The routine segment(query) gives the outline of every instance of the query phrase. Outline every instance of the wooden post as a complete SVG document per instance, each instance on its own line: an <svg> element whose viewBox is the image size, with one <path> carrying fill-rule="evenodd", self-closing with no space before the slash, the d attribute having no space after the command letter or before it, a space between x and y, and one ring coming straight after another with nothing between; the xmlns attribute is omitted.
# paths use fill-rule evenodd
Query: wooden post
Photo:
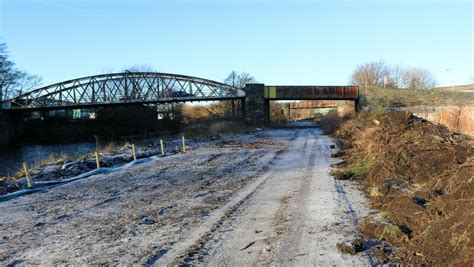
<svg viewBox="0 0 474 267"><path fill-rule="evenodd" d="M163 143L163 139L160 139L161 153L163 155L165 155L164 147Z"/></svg>
<svg viewBox="0 0 474 267"><path fill-rule="evenodd" d="M29 188L31 188L31 180L29 171L26 163L23 163L23 168L26 176L27 182L28 189Z"/></svg>
<svg viewBox="0 0 474 267"><path fill-rule="evenodd" d="M132 144L132 155L134 160L137 160L136 155L135 146L136 145Z"/></svg>
<svg viewBox="0 0 474 267"><path fill-rule="evenodd" d="M100 168L100 164L98 151L95 151L96 162L97 168L98 170Z"/></svg>
<svg viewBox="0 0 474 267"><path fill-rule="evenodd" d="M185 138L183 134L182 139L182 152L185 153L186 152L185 143Z"/></svg>

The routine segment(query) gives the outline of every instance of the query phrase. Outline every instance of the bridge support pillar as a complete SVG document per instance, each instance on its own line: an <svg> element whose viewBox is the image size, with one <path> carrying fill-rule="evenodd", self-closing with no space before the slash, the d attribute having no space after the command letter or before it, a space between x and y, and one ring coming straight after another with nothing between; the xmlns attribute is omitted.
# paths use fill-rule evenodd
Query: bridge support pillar
<svg viewBox="0 0 474 267"><path fill-rule="evenodd" d="M19 116L16 116L16 114L12 114L10 111L0 110L0 145L6 145L14 143L17 139L20 134L21 130L21 121Z"/></svg>
<svg viewBox="0 0 474 267"><path fill-rule="evenodd" d="M255 125L264 125L268 123L267 121L268 105L269 107L268 100L265 100L264 91L265 85L260 83L256 83L252 84L246 84L243 89L246 94L245 103L243 106L245 114L245 118L250 124Z"/></svg>
<svg viewBox="0 0 474 267"><path fill-rule="evenodd" d="M360 97L357 97L354 102L355 109L355 113L357 113L361 110L360 105Z"/></svg>

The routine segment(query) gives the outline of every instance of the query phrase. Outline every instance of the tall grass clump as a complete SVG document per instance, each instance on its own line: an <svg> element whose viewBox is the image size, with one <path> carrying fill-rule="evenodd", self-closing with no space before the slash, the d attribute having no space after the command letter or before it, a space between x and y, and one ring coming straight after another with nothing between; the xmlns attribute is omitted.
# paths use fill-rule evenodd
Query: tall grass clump
<svg viewBox="0 0 474 267"><path fill-rule="evenodd" d="M341 180L345 180L349 179L356 180L360 179L362 176L370 172L372 169L374 165L374 160L369 156L365 157L364 157L356 159L347 165L331 173L337 179Z"/></svg>

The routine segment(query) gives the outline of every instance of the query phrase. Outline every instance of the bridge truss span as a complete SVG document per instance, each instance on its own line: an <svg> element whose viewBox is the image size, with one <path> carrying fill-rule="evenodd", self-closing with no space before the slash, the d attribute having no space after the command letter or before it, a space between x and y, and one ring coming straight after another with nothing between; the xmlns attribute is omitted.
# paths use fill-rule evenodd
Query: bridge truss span
<svg viewBox="0 0 474 267"><path fill-rule="evenodd" d="M3 109L40 110L104 106L109 105L142 104L164 103L175 102L225 100L237 99L245 97L244 91L226 84L201 78L176 74L151 72L131 72L127 71L122 73L103 74L65 81L40 88L24 94L8 101L3 104Z"/></svg>

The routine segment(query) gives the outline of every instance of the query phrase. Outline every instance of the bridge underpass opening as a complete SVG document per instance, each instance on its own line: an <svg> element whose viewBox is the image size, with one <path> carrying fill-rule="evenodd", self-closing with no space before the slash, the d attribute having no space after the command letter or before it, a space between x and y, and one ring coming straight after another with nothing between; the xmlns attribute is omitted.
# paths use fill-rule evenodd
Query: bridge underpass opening
<svg viewBox="0 0 474 267"><path fill-rule="evenodd" d="M251 123L256 125L261 124L267 125L271 122L270 113L270 103L274 101L302 101L306 100L329 101L348 101L352 102L355 110L357 110L359 95L359 90L358 86L265 86L265 84L248 84L242 89L245 91L246 97L245 105L246 119Z"/></svg>
<svg viewBox="0 0 474 267"><path fill-rule="evenodd" d="M269 112L268 125L279 125L286 122L303 121L311 121L318 122L321 118L329 113L342 117L350 115L355 113L355 105L354 101L340 100L293 100L289 101L273 100L269 100Z"/></svg>

